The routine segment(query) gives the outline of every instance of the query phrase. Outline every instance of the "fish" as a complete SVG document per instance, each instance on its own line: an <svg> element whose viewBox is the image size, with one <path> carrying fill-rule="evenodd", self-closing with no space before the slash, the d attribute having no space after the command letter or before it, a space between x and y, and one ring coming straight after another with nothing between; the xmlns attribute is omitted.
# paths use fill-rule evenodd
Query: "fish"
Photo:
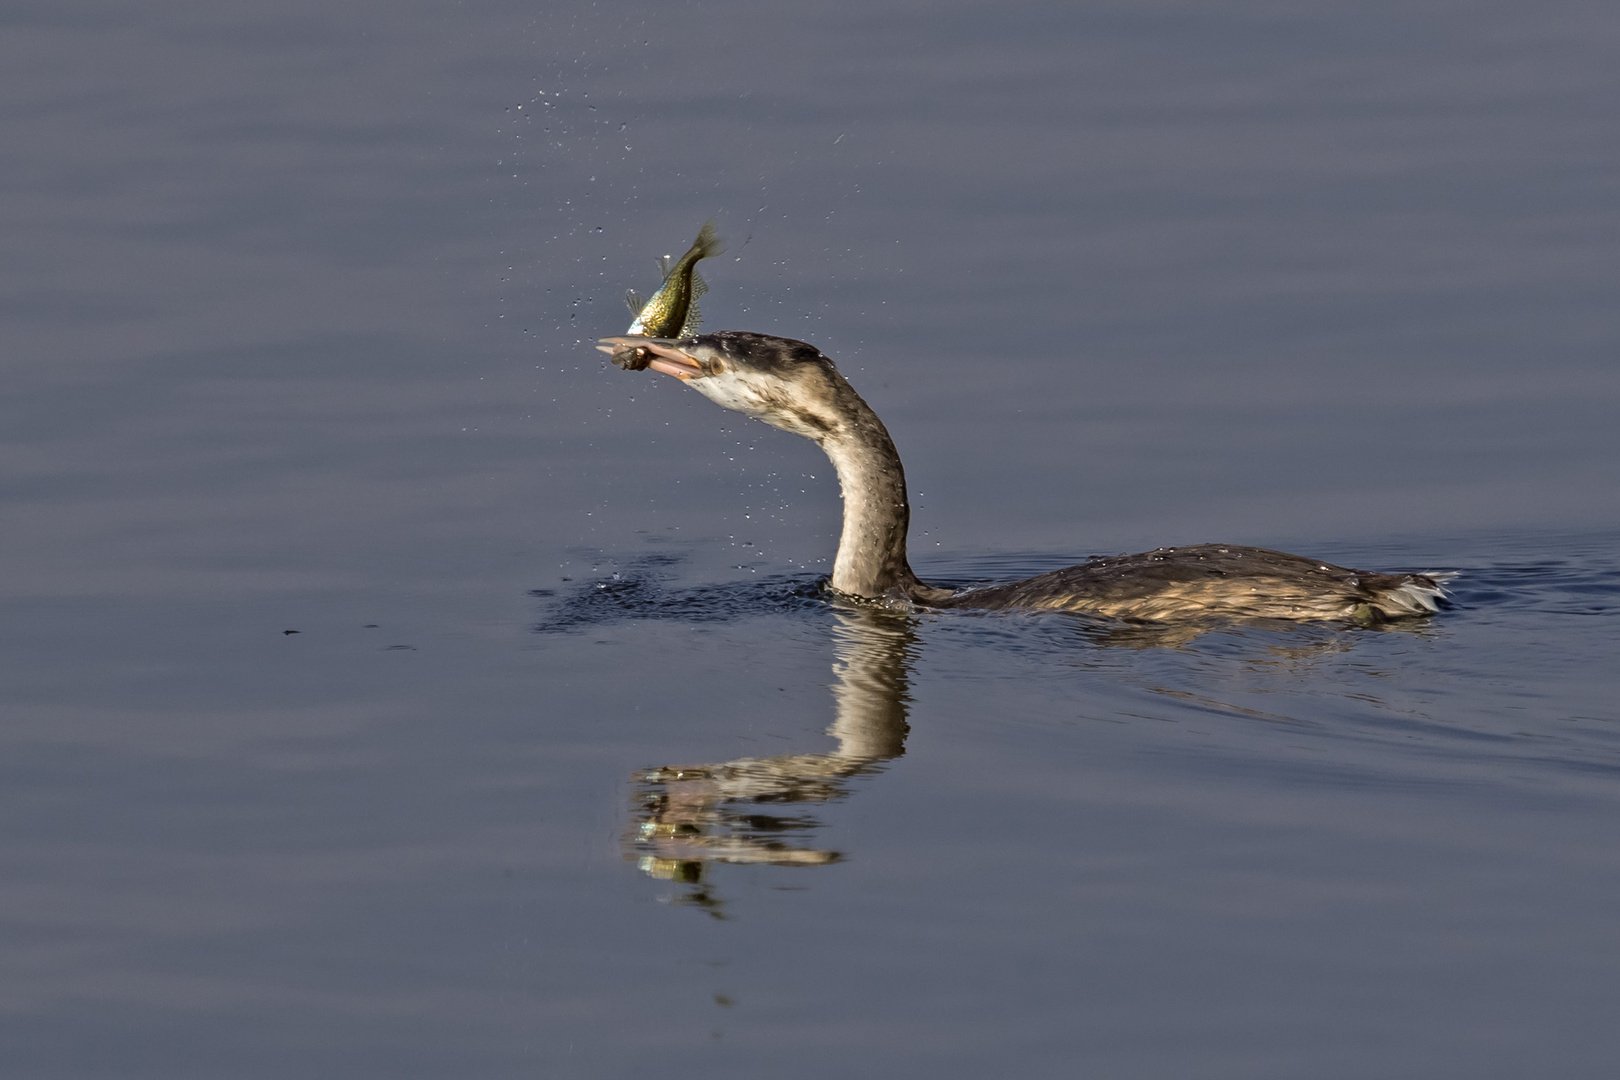
<svg viewBox="0 0 1620 1080"><path fill-rule="evenodd" d="M697 299L707 292L707 286L696 270L697 261L721 254L724 250L723 242L715 233L715 223L711 220L703 225L691 247L672 266L666 256L657 261L663 276L662 286L645 302L631 289L625 298L635 318L627 334L661 338L679 338L694 335L701 321Z"/></svg>

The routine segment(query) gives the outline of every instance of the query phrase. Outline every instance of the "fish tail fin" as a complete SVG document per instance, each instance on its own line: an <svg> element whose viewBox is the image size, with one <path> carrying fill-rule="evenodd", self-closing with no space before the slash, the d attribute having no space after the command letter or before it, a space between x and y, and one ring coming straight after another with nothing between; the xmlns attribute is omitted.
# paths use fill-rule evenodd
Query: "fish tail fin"
<svg viewBox="0 0 1620 1080"><path fill-rule="evenodd" d="M641 296L633 289L626 291L625 299L628 307L633 315L639 315L645 303Z"/></svg>
<svg viewBox="0 0 1620 1080"><path fill-rule="evenodd" d="M722 254L725 250L724 240L717 235L715 220L709 219L701 228L693 245L693 249L696 259L708 258Z"/></svg>

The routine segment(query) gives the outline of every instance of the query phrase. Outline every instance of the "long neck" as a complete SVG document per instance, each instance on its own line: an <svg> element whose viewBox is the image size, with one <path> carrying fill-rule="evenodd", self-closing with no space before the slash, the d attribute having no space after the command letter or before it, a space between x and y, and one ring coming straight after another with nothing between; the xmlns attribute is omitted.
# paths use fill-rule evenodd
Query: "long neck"
<svg viewBox="0 0 1620 1080"><path fill-rule="evenodd" d="M845 422L818 440L838 473L844 506L842 533L831 579L832 587L842 592L868 598L915 595L921 586L908 564L906 554L909 507L902 463L886 428L867 404L851 391L844 403Z"/></svg>

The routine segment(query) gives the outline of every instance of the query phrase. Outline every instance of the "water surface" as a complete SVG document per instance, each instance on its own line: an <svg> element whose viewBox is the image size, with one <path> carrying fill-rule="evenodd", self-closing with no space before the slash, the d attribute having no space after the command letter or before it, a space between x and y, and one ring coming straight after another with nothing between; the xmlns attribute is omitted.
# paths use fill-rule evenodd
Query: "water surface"
<svg viewBox="0 0 1620 1080"><path fill-rule="evenodd" d="M0 1069L7 1077L1098 1075L1125 1077L1607 1076L1620 1049L1609 1016L1620 985L1620 740L1614 690L1620 454L1613 84L1620 17L1583 5L1413 5L1299 12L1263 5L750 5L286 4L261 12L172 0L123 12L67 1L6 11L0 435L0 687ZM713 215L732 247L708 265L707 324L803 337L828 350L892 429L914 488L913 565L928 580L962 583L1046 571L1089 555L1212 540L1280 547L1361 568L1459 571L1451 607L1431 621L1373 629L1256 625L1161 631L1043 613L874 615L823 591L837 528L837 489L815 447L722 411L663 377L614 371L589 343L629 323L621 298Z"/></svg>

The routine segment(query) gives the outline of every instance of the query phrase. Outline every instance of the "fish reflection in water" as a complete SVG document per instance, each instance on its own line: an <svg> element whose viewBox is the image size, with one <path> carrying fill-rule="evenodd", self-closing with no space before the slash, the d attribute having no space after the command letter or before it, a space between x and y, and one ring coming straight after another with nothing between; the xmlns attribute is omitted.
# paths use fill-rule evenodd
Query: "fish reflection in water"
<svg viewBox="0 0 1620 1080"><path fill-rule="evenodd" d="M913 618L876 610L848 609L837 612L834 632L835 718L827 732L837 741L831 752L738 759L722 763L651 768L636 774L633 819L626 838L626 852L648 875L693 886L678 902L700 906L722 918L721 902L709 891L708 870L712 863L818 866L838 862L841 853L812 846L811 836L821 825L814 817L788 809L843 797L850 778L875 772L904 753L908 706L907 671L915 641Z"/></svg>

